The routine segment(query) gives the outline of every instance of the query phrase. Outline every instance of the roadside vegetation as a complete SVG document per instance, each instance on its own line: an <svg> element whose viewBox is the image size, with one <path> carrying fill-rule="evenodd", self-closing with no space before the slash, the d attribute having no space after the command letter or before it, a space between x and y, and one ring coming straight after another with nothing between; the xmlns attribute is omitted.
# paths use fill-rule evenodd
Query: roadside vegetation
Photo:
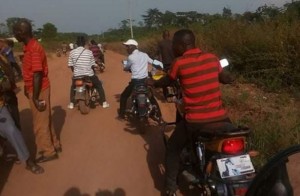
<svg viewBox="0 0 300 196"><path fill-rule="evenodd" d="M294 144L300 144L300 64L300 2L286 3L283 7L265 6L260 7L254 12L246 12L242 14L233 14L229 8L224 8L222 14L206 14L195 12L178 12L174 13L169 11L161 12L157 9L149 9L143 16L143 21L133 25L134 38L139 41L140 49L155 57L156 46L163 30L168 29L172 33L181 28L190 28L195 32L197 39L197 44L202 50L215 53L221 57L226 57L230 63L229 69L237 78L236 84L222 87L224 102L235 124L249 126L253 131L249 145L260 152L258 163L262 164L279 150ZM118 29L110 29L106 32L96 35L88 35L84 33L59 33L54 24L48 23L35 31L35 35L42 39L42 43L49 51L53 51L60 46L62 42L74 42L77 35L84 35L99 42L106 43L106 48L124 54L125 51L121 43L130 37L130 28L128 20L122 20ZM20 18L9 18L5 23L0 24L0 34L7 37L11 36L11 26Z"/></svg>

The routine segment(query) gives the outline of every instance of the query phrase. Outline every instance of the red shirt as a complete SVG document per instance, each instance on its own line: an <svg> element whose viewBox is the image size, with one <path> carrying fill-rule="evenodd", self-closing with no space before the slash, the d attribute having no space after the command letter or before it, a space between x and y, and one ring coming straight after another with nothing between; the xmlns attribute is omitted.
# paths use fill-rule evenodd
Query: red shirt
<svg viewBox="0 0 300 196"><path fill-rule="evenodd" d="M23 78L25 85L26 88L29 93L33 93L33 76L34 72L41 72L43 73L42 84L42 90L49 88L50 84L48 76L48 67L46 55L44 50L40 44L39 45L38 41L32 38L28 43L28 44L23 47L24 53L23 61L22 65L23 73Z"/></svg>
<svg viewBox="0 0 300 196"><path fill-rule="evenodd" d="M218 76L222 69L218 59L215 55L208 53L202 53L200 49L195 48L187 51L180 57L176 59L173 63L169 74L172 79L179 79L182 89L184 107L186 114L186 120L189 122L201 123L210 122L221 120L227 118L226 113L223 107L221 97L220 85Z"/></svg>

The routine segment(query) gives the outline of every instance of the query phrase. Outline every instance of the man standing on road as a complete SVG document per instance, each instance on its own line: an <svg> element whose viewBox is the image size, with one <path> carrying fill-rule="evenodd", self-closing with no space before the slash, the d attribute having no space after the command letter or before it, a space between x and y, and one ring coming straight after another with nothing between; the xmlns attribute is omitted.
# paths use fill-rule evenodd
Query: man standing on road
<svg viewBox="0 0 300 196"><path fill-rule="evenodd" d="M29 99L29 103L32 110L34 134L37 147L37 154L36 162L40 163L53 160L59 158L57 153L62 151L60 143L53 129L51 129L50 86L50 82L48 76L48 67L46 55L44 50L37 40L33 38L32 29L31 23L26 20L22 20L14 25L13 30L14 34L16 38L19 42L23 42L24 46L24 54L22 66L23 68L24 92L25 96Z"/></svg>
<svg viewBox="0 0 300 196"><path fill-rule="evenodd" d="M96 66L95 60L93 54L91 50L85 48L86 44L86 40L83 36L79 36L78 38L77 36L77 42L78 47L70 52L68 63L68 68L69 66L72 70L73 74L74 77L81 76L89 76L89 77L99 94L100 98L99 102L102 106L104 108L108 108L109 104L107 103L103 87L101 82L94 72L93 67ZM75 87L74 80L72 80L72 83L70 91L70 103L68 106L69 110L74 108L75 99L74 101L75 94L75 90L74 92Z"/></svg>
<svg viewBox="0 0 300 196"><path fill-rule="evenodd" d="M224 73L218 59L215 55L209 53L205 53L195 46L195 37L192 31L187 29L177 31L175 34L172 41L174 54L178 58L172 63L169 74L167 78L172 81L179 79L180 84L182 88L183 103L185 112L184 118L177 123L174 131L168 141L166 152L166 176L165 187L166 195L171 196L175 195L177 188L176 180L179 170L180 153L188 141L188 137L200 131L205 124L216 122L230 122L226 112L223 106L221 98L220 83L229 83L233 81L229 76Z"/></svg>
<svg viewBox="0 0 300 196"><path fill-rule="evenodd" d="M157 53L158 59L162 62L164 67L164 71L167 73L169 71L172 61L173 63L174 57L174 56L172 48L172 41L170 38L170 34L168 30L164 30L162 35L163 39L158 43ZM167 93L168 94L167 86L162 88L164 96L168 101Z"/></svg>
<svg viewBox="0 0 300 196"><path fill-rule="evenodd" d="M164 70L167 72L170 68L170 66L174 59L174 56L172 48L172 41L170 38L170 34L168 30L164 30L162 35L163 39L158 43L157 53L158 57L158 61L159 60L163 63L164 67Z"/></svg>

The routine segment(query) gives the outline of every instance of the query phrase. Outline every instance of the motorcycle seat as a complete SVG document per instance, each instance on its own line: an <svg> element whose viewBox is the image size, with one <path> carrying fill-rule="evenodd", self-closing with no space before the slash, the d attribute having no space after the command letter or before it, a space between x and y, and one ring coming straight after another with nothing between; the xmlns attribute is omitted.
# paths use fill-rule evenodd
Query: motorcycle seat
<svg viewBox="0 0 300 196"><path fill-rule="evenodd" d="M219 137L224 137L243 136L247 135L252 131L247 127L237 127L232 124L233 123L225 122L218 122L216 123L211 123L204 126L203 127L200 132L196 134L198 134L198 138L201 139L205 138L208 139Z"/></svg>
<svg viewBox="0 0 300 196"><path fill-rule="evenodd" d="M148 91L148 87L144 84L137 84L139 85L135 85L134 90L135 92L140 93L147 93Z"/></svg>

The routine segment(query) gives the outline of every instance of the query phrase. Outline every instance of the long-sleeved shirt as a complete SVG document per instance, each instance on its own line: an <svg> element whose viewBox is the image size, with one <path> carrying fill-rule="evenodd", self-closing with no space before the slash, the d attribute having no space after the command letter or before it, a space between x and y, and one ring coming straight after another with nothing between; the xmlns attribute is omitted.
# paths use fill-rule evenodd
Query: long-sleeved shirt
<svg viewBox="0 0 300 196"><path fill-rule="evenodd" d="M128 56L127 63L125 67L125 69L130 69L132 73L131 79L143 79L147 77L148 77L148 64L152 64L153 63L153 59L150 58L147 54L136 49Z"/></svg>

